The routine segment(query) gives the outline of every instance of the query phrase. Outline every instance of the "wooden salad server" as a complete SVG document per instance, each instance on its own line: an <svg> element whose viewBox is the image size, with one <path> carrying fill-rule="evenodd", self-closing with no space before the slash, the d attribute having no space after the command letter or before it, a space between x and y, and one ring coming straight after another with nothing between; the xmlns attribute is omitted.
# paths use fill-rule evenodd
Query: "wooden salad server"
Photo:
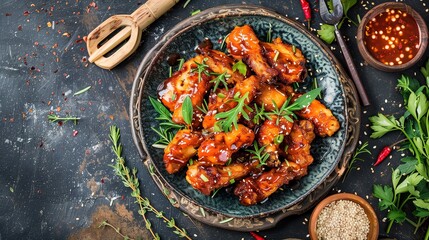
<svg viewBox="0 0 429 240"><path fill-rule="evenodd" d="M98 66L105 69L111 69L117 65L133 53L139 45L141 38L142 31L153 22L176 4L180 0L149 0L130 15L116 15L112 16L103 22L88 35L87 40L87 48L89 55L89 62L93 62ZM104 56L108 53L119 46L119 44L123 43L126 39L127 41L109 56ZM121 29L118 33L112 34L119 29Z"/></svg>

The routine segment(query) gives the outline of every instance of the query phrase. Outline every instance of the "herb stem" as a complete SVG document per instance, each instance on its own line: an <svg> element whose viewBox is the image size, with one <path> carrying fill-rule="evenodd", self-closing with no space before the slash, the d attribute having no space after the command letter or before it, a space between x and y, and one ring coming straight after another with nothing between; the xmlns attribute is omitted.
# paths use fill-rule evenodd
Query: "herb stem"
<svg viewBox="0 0 429 240"><path fill-rule="evenodd" d="M124 185L132 190L132 195L136 200L140 207L139 213L143 218L146 224L146 227L150 232L154 239L160 239L158 234L153 231L150 221L147 218L145 214L148 211L153 212L157 217L162 219L166 223L169 228L174 228L174 233L181 237L191 240L191 238L187 235L186 230L181 228L177 227L173 218L171 220L165 217L162 212L157 210L156 208L152 206L148 198L143 198L140 191L139 186L139 181L136 175L137 173L137 169L132 169L132 171L125 165L125 161L122 155L122 145L119 141L120 137L120 130L115 126L111 126L110 131L110 138L113 144L112 148L117 158L116 160L116 164L112 166L114 169L116 174L121 178Z"/></svg>
<svg viewBox="0 0 429 240"><path fill-rule="evenodd" d="M100 227L98 228L107 226L111 228L124 239L130 240L134 240L135 239L128 237L130 236L125 235L120 232L120 228L118 227L116 227L111 224L106 221L108 220L104 220L99 226Z"/></svg>

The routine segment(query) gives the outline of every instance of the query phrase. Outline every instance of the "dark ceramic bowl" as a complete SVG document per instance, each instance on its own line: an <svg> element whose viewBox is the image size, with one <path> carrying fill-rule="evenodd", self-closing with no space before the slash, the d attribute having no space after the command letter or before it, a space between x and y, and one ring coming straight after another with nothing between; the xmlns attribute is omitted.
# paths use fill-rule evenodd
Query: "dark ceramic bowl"
<svg viewBox="0 0 429 240"><path fill-rule="evenodd" d="M366 13L358 27L357 36L357 40L358 48L362 56L367 63L377 69L388 72L395 72L404 70L409 68L416 64L420 60L424 54L426 50L428 43L428 31L427 26L423 18L413 9L409 6L403 3L393 2L388 2L376 6ZM384 64L372 56L367 47L364 40L365 28L369 21L370 21L381 13L386 11L386 9L398 9L402 11L407 13L413 17L417 24L420 37L419 38L419 43L420 47L418 51L414 57L409 61L403 64L397 65L392 66Z"/></svg>
<svg viewBox="0 0 429 240"><path fill-rule="evenodd" d="M369 230L368 234L367 239L374 240L378 239L379 229L379 225L377 216L373 208L369 203L369 202L359 196L353 194L347 193L338 193L340 194L335 194L328 197L324 199L316 206L311 215L309 223L309 228L310 238L313 240L317 240L317 231L316 227L318 218L322 210L329 204L336 201L341 200L348 200L356 203L360 205L363 209L368 218L369 222ZM352 217L354 216L349 216Z"/></svg>
<svg viewBox="0 0 429 240"><path fill-rule="evenodd" d="M198 220L211 225L229 229L245 231L265 229L272 227L283 218L292 214L299 214L307 210L334 185L342 174L356 146L360 123L360 108L353 85L327 47L300 24L260 6L238 5L229 5L206 10L185 20L171 29L145 57L141 64L134 82L130 105L131 119L134 140L145 163L153 173L152 177L165 195L169 198L172 204ZM309 168L308 174L292 186L285 186L263 203L252 206L242 206L234 195L224 190L219 191L214 198L203 195L191 187L185 179L185 171L172 175L166 172L162 158L164 150L151 147L158 137L151 127L158 127L157 114L149 102L149 96L156 97L157 86L168 77L169 68L166 58L173 53L180 53L185 59L195 55L194 49L205 38L211 39L215 49L219 49L219 43L236 25L250 24L260 39L265 39L270 25L273 31L272 36L280 36L283 40L300 48L308 60L307 67L312 74L301 87L309 87L315 77L322 89L323 102L340 121L341 128L334 136L327 138L317 138L312 145L312 151L315 161Z"/></svg>

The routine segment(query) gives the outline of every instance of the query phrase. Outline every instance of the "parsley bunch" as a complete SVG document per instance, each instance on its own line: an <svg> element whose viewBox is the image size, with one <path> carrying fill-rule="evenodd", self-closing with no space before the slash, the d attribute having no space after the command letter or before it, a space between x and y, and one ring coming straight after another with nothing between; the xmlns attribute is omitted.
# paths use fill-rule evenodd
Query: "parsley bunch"
<svg viewBox="0 0 429 240"><path fill-rule="evenodd" d="M417 80L408 76L402 76L398 81L397 85L400 90L404 100L406 110L403 115L398 117L379 114L370 118L373 132L371 138L379 138L390 132L399 131L407 139L402 150L408 150L410 155L402 159L400 164L392 173L392 186L374 185L373 193L375 197L380 198L379 209L389 211L387 216L390 221L387 232L389 232L393 223L401 223L405 221L413 225L416 230L428 219L429 215L429 111L429 104L428 100L429 96L429 60L421 70L426 82L422 86ZM411 205L415 209L411 215L403 210L406 205ZM427 231L424 239L429 239L429 231Z"/></svg>

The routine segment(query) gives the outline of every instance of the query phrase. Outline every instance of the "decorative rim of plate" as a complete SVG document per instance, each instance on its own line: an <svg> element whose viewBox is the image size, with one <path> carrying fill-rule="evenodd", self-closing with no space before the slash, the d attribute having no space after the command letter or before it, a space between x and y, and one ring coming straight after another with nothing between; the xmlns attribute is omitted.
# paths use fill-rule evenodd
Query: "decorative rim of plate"
<svg viewBox="0 0 429 240"><path fill-rule="evenodd" d="M210 8L184 20L176 25L164 35L161 39L146 55L139 66L133 85L130 100L130 121L132 128L132 134L135 144L144 163L148 168L153 179L163 194L170 200L171 204L197 220L212 226L239 231L251 231L272 228L282 219L291 215L302 214L310 208L334 186L343 175L357 145L360 128L361 109L355 88L351 81L332 53L327 46L300 24L267 8L255 5L243 5L231 4ZM237 16L248 16L256 16L270 17L292 26L307 35L329 58L336 69L345 95L345 118L349 121L346 125L346 137L343 145L342 154L336 167L329 174L328 178L310 192L300 198L296 204L278 211L265 213L250 217L231 216L213 211L201 206L192 200L178 192L172 187L168 183L153 166L152 159L146 154L148 151L144 142L143 131L141 125L141 104L144 81L143 79L147 69L163 47L171 41L173 36L180 34L199 24L219 18Z"/></svg>

